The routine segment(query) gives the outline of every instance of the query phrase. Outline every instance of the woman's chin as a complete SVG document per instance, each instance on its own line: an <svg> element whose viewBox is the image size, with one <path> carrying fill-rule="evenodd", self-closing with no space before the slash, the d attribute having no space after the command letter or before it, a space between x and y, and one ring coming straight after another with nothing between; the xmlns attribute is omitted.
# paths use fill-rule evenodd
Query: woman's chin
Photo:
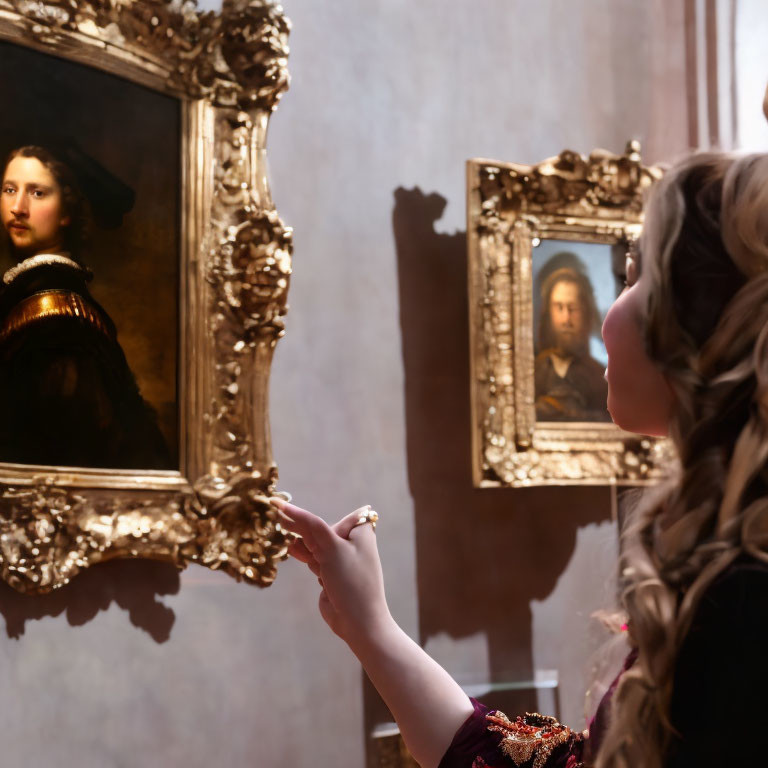
<svg viewBox="0 0 768 768"><path fill-rule="evenodd" d="M641 436L663 438L668 436L669 432L667 424L652 418L645 419L641 418L643 414L637 412L631 413L622 413L620 409L611 408L611 404L609 400L608 407L608 411L614 424L619 427L624 431L634 433Z"/></svg>

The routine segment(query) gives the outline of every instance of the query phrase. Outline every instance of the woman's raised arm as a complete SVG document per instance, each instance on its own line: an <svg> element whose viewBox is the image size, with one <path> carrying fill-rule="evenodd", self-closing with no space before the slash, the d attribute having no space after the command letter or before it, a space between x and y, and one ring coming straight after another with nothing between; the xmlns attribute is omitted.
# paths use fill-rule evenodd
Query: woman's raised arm
<svg viewBox="0 0 768 768"><path fill-rule="evenodd" d="M319 601L321 615L335 633L344 640L360 661L368 676L394 715L408 750L424 768L436 768L459 728L473 712L472 703L457 683L398 626L391 615L386 602L382 572L373 525L357 524L368 508L357 510L331 526L314 514L276 498L273 503L281 511L281 525L302 537L290 547L290 554L305 564L317 576L322 588Z"/></svg>

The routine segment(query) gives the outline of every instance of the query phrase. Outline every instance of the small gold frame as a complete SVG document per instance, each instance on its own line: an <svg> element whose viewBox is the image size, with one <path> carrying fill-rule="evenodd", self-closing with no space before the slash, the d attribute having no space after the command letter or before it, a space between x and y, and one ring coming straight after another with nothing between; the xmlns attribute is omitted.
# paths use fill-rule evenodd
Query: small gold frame
<svg viewBox="0 0 768 768"><path fill-rule="evenodd" d="M569 150L533 166L474 159L467 163L469 303L473 479L476 487L588 484L643 484L661 477L671 456L669 442L632 435L607 422L536 422L534 379L534 366L532 249L535 238L610 244L635 241L642 227L644 191L661 176L660 168L643 166L638 142L631 141L622 156L596 149L587 158Z"/></svg>
<svg viewBox="0 0 768 768"><path fill-rule="evenodd" d="M268 500L278 476L271 452L267 401L270 364L275 344L282 335L292 256L292 234L276 213L267 181L266 140L268 119L289 84L287 68L289 23L280 6L270 0L225 1L222 13L199 12L193 2L168 0L0 0L0 39L108 72L180 100L182 117L181 284L181 471L126 471L0 464L0 571L4 580L21 592L42 593L61 586L86 566L115 557L144 557L168 560L180 567L194 561L263 587L271 583L290 536L280 528Z"/></svg>

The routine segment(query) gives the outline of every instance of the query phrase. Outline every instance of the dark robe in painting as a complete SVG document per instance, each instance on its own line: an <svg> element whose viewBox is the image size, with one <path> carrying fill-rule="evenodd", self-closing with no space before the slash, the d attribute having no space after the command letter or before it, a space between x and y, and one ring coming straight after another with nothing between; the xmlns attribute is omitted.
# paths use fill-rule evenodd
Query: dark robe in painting
<svg viewBox="0 0 768 768"><path fill-rule="evenodd" d="M543 421L609 421L610 417L607 410L607 383L604 377L605 368L592 358L587 356L573 358L563 378L556 372L552 359L553 350L545 350L535 357L535 387L537 419Z"/></svg>
<svg viewBox="0 0 768 768"><path fill-rule="evenodd" d="M65 256L34 256L6 273L0 299L0 461L25 464L132 469L174 469L153 409L143 399L118 340L114 322L88 292L89 271Z"/></svg>

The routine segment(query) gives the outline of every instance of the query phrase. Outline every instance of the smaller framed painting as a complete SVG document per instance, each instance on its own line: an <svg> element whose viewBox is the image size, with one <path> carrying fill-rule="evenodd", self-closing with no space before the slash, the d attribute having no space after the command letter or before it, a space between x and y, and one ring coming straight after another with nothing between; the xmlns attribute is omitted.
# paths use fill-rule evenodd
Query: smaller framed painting
<svg viewBox="0 0 768 768"><path fill-rule="evenodd" d="M473 457L473 477L476 486L567 484L644 483L659 477L670 454L667 442L628 434L612 424L607 410L606 355L600 332L604 315L624 286L626 254L639 236L642 225L644 192L662 175L660 169L642 165L638 142L630 142L622 156L596 149L587 158L569 150L533 166L476 159L468 161L468 225Z"/></svg>

